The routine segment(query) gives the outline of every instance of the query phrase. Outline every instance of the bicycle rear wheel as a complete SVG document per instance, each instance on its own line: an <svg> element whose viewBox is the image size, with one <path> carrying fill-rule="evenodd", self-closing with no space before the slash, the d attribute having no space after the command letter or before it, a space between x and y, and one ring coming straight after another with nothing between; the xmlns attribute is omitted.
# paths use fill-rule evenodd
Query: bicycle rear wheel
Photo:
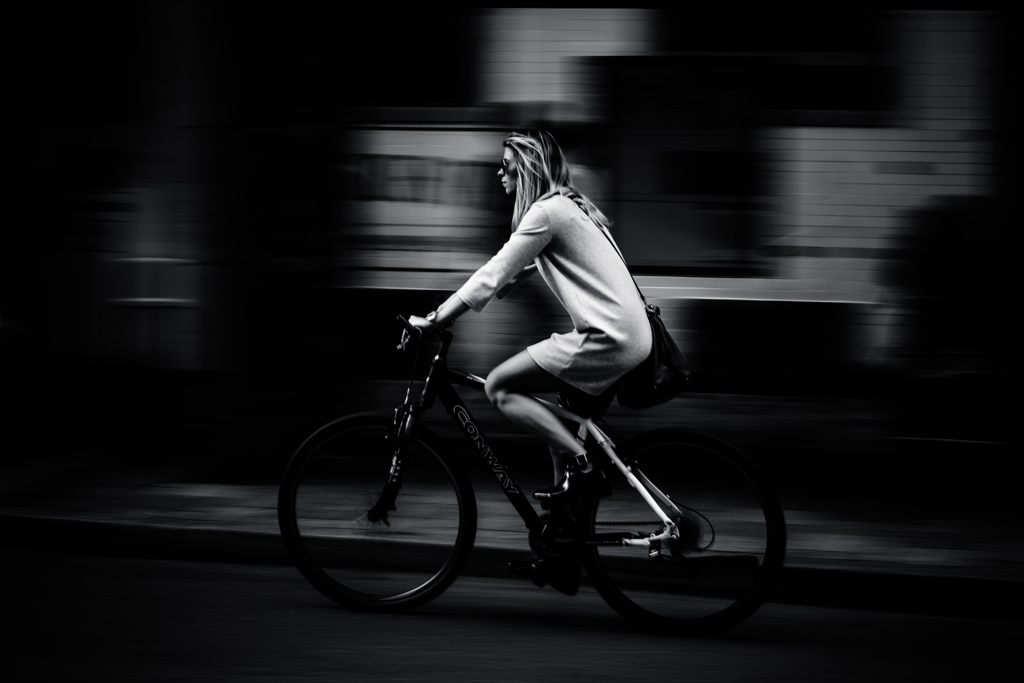
<svg viewBox="0 0 1024 683"><path fill-rule="evenodd" d="M395 443L386 439L392 421L374 416L353 416L337 420L320 429L303 444L290 461L279 492L278 513L282 537L297 568L311 584L331 599L354 607L377 609L409 609L436 597L452 583L466 561L474 541L476 528L476 505L470 483L460 463L443 448L439 439L424 427L418 427L401 459L402 481L393 505L383 504L384 517L370 511L378 504L391 474Z"/></svg>
<svg viewBox="0 0 1024 683"><path fill-rule="evenodd" d="M785 523L781 505L761 472L747 456L726 443L707 435L672 428L645 433L627 442L622 450L631 465L676 503L679 513L670 513L680 530L680 539L661 543L653 552L644 547L616 544L617 538L648 537L663 530L664 524L622 476L612 476L612 495L592 500L585 516L587 544L584 549L584 562L593 584L610 605L624 617L644 627L693 634L706 634L732 626L752 614L762 603L781 570L785 549Z"/></svg>

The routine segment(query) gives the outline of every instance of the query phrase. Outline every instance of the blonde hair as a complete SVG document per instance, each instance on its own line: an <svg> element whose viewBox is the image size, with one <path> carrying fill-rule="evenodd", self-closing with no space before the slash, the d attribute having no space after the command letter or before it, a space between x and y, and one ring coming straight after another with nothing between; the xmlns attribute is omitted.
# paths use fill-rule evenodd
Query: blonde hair
<svg viewBox="0 0 1024 683"><path fill-rule="evenodd" d="M503 144L512 150L517 168L517 189L512 221L512 231L516 230L522 219L533 204L546 195L556 192L573 200L580 208L600 229L607 229L611 223L606 216L584 195L573 186L571 173L561 149L551 134L546 131L534 130L525 134L514 132L507 136Z"/></svg>

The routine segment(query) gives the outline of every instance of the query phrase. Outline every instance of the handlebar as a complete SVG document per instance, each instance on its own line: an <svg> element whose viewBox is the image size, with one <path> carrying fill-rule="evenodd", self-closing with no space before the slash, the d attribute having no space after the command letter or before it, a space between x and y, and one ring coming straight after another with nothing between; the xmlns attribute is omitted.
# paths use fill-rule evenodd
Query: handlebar
<svg viewBox="0 0 1024 683"><path fill-rule="evenodd" d="M404 329L399 345L395 349L403 352L408 342L414 337L419 340L422 335L422 329L414 326L405 318L399 314L396 319L400 322Z"/></svg>
<svg viewBox="0 0 1024 683"><path fill-rule="evenodd" d="M395 350L404 351L409 341L415 338L418 343L425 336L424 332L424 328L420 328L413 325L404 316L398 315L397 319L403 327L403 333L399 344ZM441 327L435 326L427 330L427 334L435 332L441 336L444 349L447 349L447 345L451 343L452 334L446 329L452 325L453 321L449 321Z"/></svg>
<svg viewBox="0 0 1024 683"><path fill-rule="evenodd" d="M405 330L411 334L421 334L422 330L414 326L405 318L401 315L397 315L397 320L401 323Z"/></svg>

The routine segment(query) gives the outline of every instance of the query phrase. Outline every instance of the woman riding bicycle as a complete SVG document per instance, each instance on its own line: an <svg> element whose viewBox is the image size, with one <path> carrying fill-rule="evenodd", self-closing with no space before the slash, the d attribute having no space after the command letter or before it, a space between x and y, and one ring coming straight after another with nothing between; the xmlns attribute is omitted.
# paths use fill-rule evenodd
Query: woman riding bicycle
<svg viewBox="0 0 1024 683"><path fill-rule="evenodd" d="M547 131L532 131L527 134L512 133L504 141L504 154L498 174L507 194L516 196L509 242L435 311L424 317L410 316L410 324L427 329L446 325L470 309L480 312L501 288L533 265L570 315L574 330L537 342L494 368L487 377L485 391L492 404L516 425L548 444L554 467L554 485L533 494L540 500L567 499L575 488L584 485L594 466L588 462L585 449L559 418L529 395L561 391L571 410L581 403L587 412L599 412L610 403L616 382L648 357L652 343L650 325L636 287L607 229L608 220L587 198L573 187L570 171L555 139Z"/></svg>
<svg viewBox="0 0 1024 683"><path fill-rule="evenodd" d="M539 559L507 564L514 573L573 596L579 588L583 564L595 589L618 613L640 625L666 632L706 634L728 627L751 615L763 602L780 574L785 552L785 519L780 503L763 474L742 452L714 437L674 427L652 430L620 444L592 419L616 394L624 405L647 403L650 373L618 380L650 357L653 335L671 351L653 307L646 308L606 228L607 220L573 185L560 149L548 133L508 136L499 175L507 193L516 196L512 235L506 244L435 312L423 318L398 316L403 328L402 350L412 339L418 353L426 331L445 325L467 310L481 310L529 266L539 271L573 320L573 330L533 344L496 367L485 381L446 364L454 335L444 329L419 400L408 386L403 403L389 415L352 414L330 421L306 438L290 460L278 493L278 519L283 540L300 573L323 594L345 605L387 611L414 608L443 593L466 566L477 535L478 508L471 480L444 441L422 420L438 398L528 530L527 543ZM473 420L455 386L481 389L510 420L549 444L555 468L555 485L535 492L546 512L539 514ZM599 463L588 463L586 450L561 419L598 445ZM559 406L531 395L560 391ZM501 541L494 526L483 531L490 545ZM628 394L634 379L640 385L636 402ZM410 382L424 374L414 362Z"/></svg>
<svg viewBox="0 0 1024 683"><path fill-rule="evenodd" d="M487 377L485 392L492 404L515 424L550 446L556 485L534 493L540 499L567 497L580 475L592 469L581 443L555 415L529 395L537 393L564 392L594 406L607 407L614 383L648 357L652 342L650 326L636 287L607 230L608 219L573 186L570 171L555 138L544 130L525 134L513 133L504 140L504 154L498 174L507 194L516 196L511 236L507 243L436 311L424 317L410 316L410 323L423 329L446 325L470 309L480 312L498 291L532 263L570 315L574 329L534 344L494 368Z"/></svg>

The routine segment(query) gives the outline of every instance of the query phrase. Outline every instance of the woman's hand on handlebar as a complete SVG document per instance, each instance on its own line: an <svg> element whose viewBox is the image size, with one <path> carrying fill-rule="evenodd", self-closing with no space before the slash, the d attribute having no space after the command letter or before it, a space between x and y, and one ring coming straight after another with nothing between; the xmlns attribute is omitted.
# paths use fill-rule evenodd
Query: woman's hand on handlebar
<svg viewBox="0 0 1024 683"><path fill-rule="evenodd" d="M426 336L440 329L440 326L435 323L431 314L425 317L410 315L407 320L399 315L399 320L403 323L403 328L400 342L398 346L398 350L404 350L416 331L418 337Z"/></svg>
<svg viewBox="0 0 1024 683"><path fill-rule="evenodd" d="M469 310L469 306L460 299L457 294L453 294L436 310L423 317L417 316L409 316L408 320L399 316L404 328L402 340L399 347L404 349L410 334L417 330L422 335L428 335L432 333L451 326L457 317Z"/></svg>
<svg viewBox="0 0 1024 683"><path fill-rule="evenodd" d="M429 320L425 317L410 315L408 318L409 323L413 326L420 329L425 333L428 333L438 328L431 320Z"/></svg>

